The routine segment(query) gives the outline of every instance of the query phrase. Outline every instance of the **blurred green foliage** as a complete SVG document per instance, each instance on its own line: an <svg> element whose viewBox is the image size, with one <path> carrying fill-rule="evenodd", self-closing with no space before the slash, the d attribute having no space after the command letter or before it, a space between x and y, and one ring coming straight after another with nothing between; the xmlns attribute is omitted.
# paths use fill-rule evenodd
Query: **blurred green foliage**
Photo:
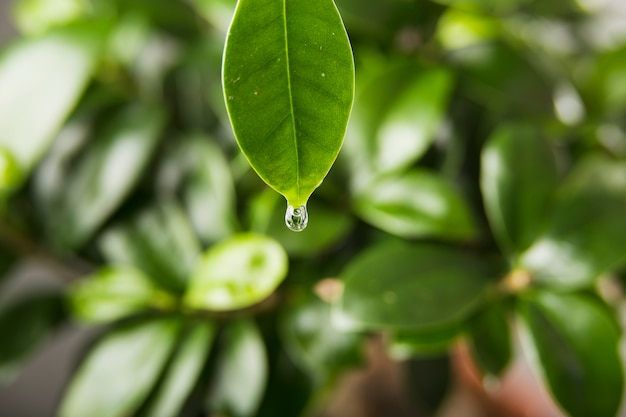
<svg viewBox="0 0 626 417"><path fill-rule="evenodd" d="M60 403L60 417L196 416L201 413L236 417L312 415L346 370L361 366L367 334L384 333L389 354L439 383L428 406L434 413L447 385L445 357L456 343L465 339L479 368L491 378L501 377L510 365L518 339L561 408L571 416L617 416L625 383L618 346L626 260L626 13L620 1L562 0L336 0L352 43L356 65L356 97L341 156L309 203L309 229L296 235L284 226L284 202L260 180L237 148L223 100L220 67L226 31L235 5L233 0L16 0L13 11L20 38L2 47L0 60L0 252L1 291L9 285L10 269L33 257L54 264L65 291L25 294L0 308L0 383L11 383L32 351L66 322L82 321L101 330L81 359ZM429 388L415 380L412 394L420 398ZM432 358L416 365L415 358Z"/></svg>

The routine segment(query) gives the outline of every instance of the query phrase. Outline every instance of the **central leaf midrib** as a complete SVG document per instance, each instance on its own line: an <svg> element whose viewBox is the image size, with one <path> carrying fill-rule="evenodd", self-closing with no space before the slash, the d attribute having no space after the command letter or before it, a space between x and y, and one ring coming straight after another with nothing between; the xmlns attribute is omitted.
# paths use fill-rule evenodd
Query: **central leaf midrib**
<svg viewBox="0 0 626 417"><path fill-rule="evenodd" d="M295 115L292 90L291 77L291 71L289 55L289 46L287 24L287 8L286 4L287 0L283 0L283 15L284 33L286 68L287 66L287 78L290 113L292 125L293 137L293 143L295 151L296 169L295 175L296 179L296 187L297 203L300 204L300 188L299 167L300 163L296 132Z"/></svg>

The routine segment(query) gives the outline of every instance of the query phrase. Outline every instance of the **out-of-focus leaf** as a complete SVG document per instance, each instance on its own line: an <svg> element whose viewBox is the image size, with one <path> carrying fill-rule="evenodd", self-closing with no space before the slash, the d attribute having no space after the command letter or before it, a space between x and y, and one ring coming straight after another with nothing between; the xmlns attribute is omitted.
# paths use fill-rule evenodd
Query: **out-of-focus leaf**
<svg viewBox="0 0 626 417"><path fill-rule="evenodd" d="M434 0L437 2L454 8L470 10L479 10L484 13L509 13L522 6L532 1L533 0L501 0L496 2L489 0Z"/></svg>
<svg viewBox="0 0 626 417"><path fill-rule="evenodd" d="M415 357L421 357L437 355L445 353L459 336L464 328L458 323L452 323L451 325L418 331L403 331L394 333L392 338L389 343L388 349L391 357L397 360L406 360Z"/></svg>
<svg viewBox="0 0 626 417"><path fill-rule="evenodd" d="M453 8L449 8L440 19L438 23L437 36L439 40L445 48L451 50L470 47L482 43L492 41L500 35L500 28L497 20L478 13L469 12ZM491 4L498 4L494 2Z"/></svg>
<svg viewBox="0 0 626 417"><path fill-rule="evenodd" d="M239 0L228 34L224 54L222 76L225 102L237 142L253 168L266 183L285 197L291 206L298 208L306 204L313 191L321 184L337 157L343 141L354 95L354 66L351 46L340 15L333 1L323 0L292 0L288 2L276 0L264 0L260 6L256 0Z"/></svg>
<svg viewBox="0 0 626 417"><path fill-rule="evenodd" d="M21 170L12 154L3 147L0 146L0 197L4 194L8 194L18 186L22 179L22 174Z"/></svg>
<svg viewBox="0 0 626 417"><path fill-rule="evenodd" d="M602 273L622 265L626 258L626 222L624 222L624 208L626 204L626 163L596 156L580 162L569 175L558 196L546 232L521 256L521 265L533 273L535 279L550 285L562 288L576 288L592 285L596 278Z"/></svg>
<svg viewBox="0 0 626 417"><path fill-rule="evenodd" d="M425 244L414 245L402 244L388 244L372 248L358 257L347 266L341 274L345 287L333 319L336 325L350 329L375 329L382 328L402 330L425 329L447 325L461 320L471 314L481 301L490 276L488 269L476 256L449 247Z"/></svg>
<svg viewBox="0 0 626 417"><path fill-rule="evenodd" d="M519 311L529 331L531 342L527 346L538 361L543 376L556 399L571 417L612 417L616 415L621 401L624 381L622 365L618 353L618 345L620 334L616 321L605 307L596 300L577 294L559 294L542 291L537 291L524 296L520 302Z"/></svg>
<svg viewBox="0 0 626 417"><path fill-rule="evenodd" d="M29 35L36 35L44 33L52 27L62 25L74 21L83 14L88 6L86 0L20 0L16 2L13 13L16 24L22 33Z"/></svg>
<svg viewBox="0 0 626 417"><path fill-rule="evenodd" d="M76 24L56 29L39 38L28 40L14 45L4 52L0 59L0 147L14 158L24 178L46 151L55 135L81 95L95 68L107 31L106 25L99 21L83 21Z"/></svg>
<svg viewBox="0 0 626 417"><path fill-rule="evenodd" d="M511 360L512 354L512 346L508 322L507 311L501 303L495 303L487 306L476 314L469 322L469 327L468 325L470 345L473 355L477 362L483 372L496 376L500 376L504 371Z"/></svg>
<svg viewBox="0 0 626 417"><path fill-rule="evenodd" d="M261 235L251 234L240 234L228 239L209 249L199 261L190 281L184 300L186 305L193 308L216 310L229 310L247 307L261 301L270 295L278 286L286 276L288 265L287 255L282 247L274 240Z"/></svg>
<svg viewBox="0 0 626 417"><path fill-rule="evenodd" d="M12 269L17 262L18 258L8 251L4 246L0 246L0 288L4 280L10 273Z"/></svg>
<svg viewBox="0 0 626 417"><path fill-rule="evenodd" d="M318 383L323 383L338 376L348 368L356 367L362 363L362 338L353 333L339 331L332 326L330 314L330 306L319 300L311 299L285 312L282 326L282 332L286 347L293 360L314 376Z"/></svg>
<svg viewBox="0 0 626 417"><path fill-rule="evenodd" d="M414 170L399 176L387 176L379 179L356 196L356 209L358 214L369 223L389 233L407 238L422 237L436 237L454 240L468 240L476 234L476 228L470 210L458 191L442 178L423 170Z"/></svg>
<svg viewBox="0 0 626 417"><path fill-rule="evenodd" d="M91 350L73 377L65 393L59 412L60 417L124 417L134 413L152 390L174 347L181 323L176 319L167 318L136 322L114 329L103 337Z"/></svg>
<svg viewBox="0 0 626 417"><path fill-rule="evenodd" d="M221 149L209 137L197 137L190 141L187 147L183 149L184 156L188 168L186 181L183 187L183 198L192 223L199 236L206 242L213 243L232 235L237 230L235 192L234 184L229 165Z"/></svg>
<svg viewBox="0 0 626 417"><path fill-rule="evenodd" d="M208 399L209 406L213 411L234 417L250 417L255 415L265 391L268 375L267 355L264 343L259 330L253 322L244 320L231 323L225 330L223 346L217 372Z"/></svg>
<svg viewBox="0 0 626 417"><path fill-rule="evenodd" d="M502 248L510 254L517 254L528 248L541 232L549 212L550 204L556 190L558 180L554 157L548 145L538 132L530 126L518 125L504 125L496 130L489 139L481 155L481 188L489 221L495 235Z"/></svg>
<svg viewBox="0 0 626 417"><path fill-rule="evenodd" d="M151 280L138 270L128 267L112 266L101 270L72 285L69 298L72 308L72 313L81 321L97 323L115 320L141 311L151 307L167 307L174 304L174 300L169 296L158 289Z"/></svg>
<svg viewBox="0 0 626 417"><path fill-rule="evenodd" d="M155 392L146 412L141 416L145 417L177 417L198 379L205 363L214 338L215 329L211 323L203 322L194 323L176 351L174 357L165 374L162 382Z"/></svg>
<svg viewBox="0 0 626 417"><path fill-rule="evenodd" d="M17 376L20 368L36 348L54 328L58 326L65 317L62 298L59 294L39 294L12 303L0 311L0 366L0 384L9 383Z"/></svg>
<svg viewBox="0 0 626 417"><path fill-rule="evenodd" d="M174 292L181 293L185 290L189 277L200 254L200 245L192 230L187 218L178 205L170 200L149 208L139 213L136 217L109 230L104 234L100 243L101 249L109 261L120 264L131 265L143 271L147 276L164 289Z"/></svg>
<svg viewBox="0 0 626 417"><path fill-rule="evenodd" d="M56 220L51 226L52 237L63 246L70 248L78 247L91 237L92 233L99 228L129 193L146 165L156 146L159 135L164 123L164 114L160 108L137 105L123 109L110 123L107 129L97 136L68 178L66 184L66 192Z"/></svg>
<svg viewBox="0 0 626 417"><path fill-rule="evenodd" d="M600 115L605 114L620 114L626 106L626 90L625 86L626 76L626 45L621 47L601 54L593 61L593 71L591 75L583 84L583 95L589 104L587 107L593 112Z"/></svg>
<svg viewBox="0 0 626 417"><path fill-rule="evenodd" d="M184 1L158 0L113 0L121 14L142 16L148 21L150 25L155 27L161 31L170 35L188 40L193 38L199 36L199 26L197 23L196 15L190 5Z"/></svg>
<svg viewBox="0 0 626 417"><path fill-rule="evenodd" d="M316 200L312 200L307 206L315 219L315 227L307 228L299 233L293 233L285 227L284 215L282 211L284 202L275 192L265 192L255 199L251 206L251 230L265 234L277 240L285 249L290 256L301 257L314 256L330 249L335 245L342 241L351 230L354 224L353 218L345 212L332 209Z"/></svg>
<svg viewBox="0 0 626 417"><path fill-rule="evenodd" d="M235 0L192 0L192 3L197 10L199 14L215 27L225 34L228 29L229 23L232 19L233 14L236 2Z"/></svg>

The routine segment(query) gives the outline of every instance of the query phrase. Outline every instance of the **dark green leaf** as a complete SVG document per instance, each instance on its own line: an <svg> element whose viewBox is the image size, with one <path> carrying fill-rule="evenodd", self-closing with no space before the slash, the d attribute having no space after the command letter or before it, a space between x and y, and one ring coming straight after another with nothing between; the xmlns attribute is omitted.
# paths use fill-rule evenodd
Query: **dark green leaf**
<svg viewBox="0 0 626 417"><path fill-rule="evenodd" d="M250 417L254 415L258 408L265 390L268 376L267 361L267 356L263 340L259 331L255 324L249 321L237 321L230 324L226 330L224 337L224 343L217 373L213 382L213 387L209 396L209 405L213 411L235 417Z"/></svg>
<svg viewBox="0 0 626 417"><path fill-rule="evenodd" d="M146 398L154 386L174 347L180 325L178 321L173 319L152 319L154 320L137 322L115 329L103 337L93 348L72 378L61 404L59 413L60 417L121 417L132 415Z"/></svg>
<svg viewBox="0 0 626 417"><path fill-rule="evenodd" d="M458 191L446 181L433 173L421 170L414 170L399 176L388 176L381 178L366 188L356 196L356 209L359 215L369 223L389 233L407 238L428 236L456 240L466 240L476 235L476 229L470 210Z"/></svg>
<svg viewBox="0 0 626 417"><path fill-rule="evenodd" d="M522 265L533 273L537 280L561 288L577 288L591 285L600 274L622 265L626 258L626 222L624 222L624 208L626 204L626 163L615 161L602 157L590 157L579 163L571 173L559 194L547 229L537 242L524 253L521 259Z"/></svg>
<svg viewBox="0 0 626 417"><path fill-rule="evenodd" d="M336 323L342 327L355 328L425 329L457 322L470 314L478 305L488 284L489 273L484 264L473 255L459 251L453 248L426 244L414 245L389 244L373 248L361 255L349 264L340 275L345 285L343 295L336 312Z"/></svg>
<svg viewBox="0 0 626 417"><path fill-rule="evenodd" d="M12 303L0 311L0 361L0 384L11 382L29 356L53 329L58 326L65 317L62 298L59 294L43 294L32 296Z"/></svg>
<svg viewBox="0 0 626 417"><path fill-rule="evenodd" d="M161 384L153 395L153 399L143 417L178 417L185 401L190 394L203 368L214 337L214 326L210 323L204 323L194 323L176 352L172 362L169 366L164 376Z"/></svg>
<svg viewBox="0 0 626 417"><path fill-rule="evenodd" d="M487 306L476 314L469 322L468 335L472 352L475 359L483 372L495 376L500 376L509 364L512 356L512 346L508 322L507 311L502 303L495 303Z"/></svg>
<svg viewBox="0 0 626 417"><path fill-rule="evenodd" d="M93 72L107 31L102 22L84 21L79 23L54 30L41 37L16 44L4 52L0 61L0 148L8 152L15 160L23 177L29 172L47 150L56 133L78 100Z"/></svg>
<svg viewBox="0 0 626 417"><path fill-rule="evenodd" d="M105 268L75 283L71 288L69 298L74 316L82 321L95 323L111 321L136 313L151 307L171 307L175 302L173 298L159 290L149 278L139 271L129 267L118 266Z"/></svg>
<svg viewBox="0 0 626 417"><path fill-rule="evenodd" d="M91 235L111 214L129 193L146 165L155 147L164 123L164 114L160 108L137 105L123 109L102 133L98 135L70 175L65 185L66 191L60 211L51 231L56 240L69 247L75 247L84 243Z"/></svg>
<svg viewBox="0 0 626 417"><path fill-rule="evenodd" d="M305 204L313 191L320 185L336 158L342 143L352 104L354 89L354 66L350 45L340 16L332 0L239 0L227 39L223 64L223 82L225 98L233 129L239 145L253 167L266 183L285 196L290 205L297 208Z"/></svg>
<svg viewBox="0 0 626 417"><path fill-rule="evenodd" d="M184 300L186 305L193 308L216 310L229 310L247 307L261 301L269 296L278 286L287 275L288 260L283 248L275 241L265 236L253 234L239 234L210 248L198 262L195 271L192 276Z"/></svg>
<svg viewBox="0 0 626 417"><path fill-rule="evenodd" d="M510 254L517 254L529 247L541 232L549 212L549 206L557 186L557 173L554 158L548 145L537 130L528 125L502 125L490 137L481 154L481 188L490 224L502 248Z"/></svg>
<svg viewBox="0 0 626 417"><path fill-rule="evenodd" d="M186 287L191 273L200 255L200 245L192 230L187 218L178 205L173 202L164 202L143 211L131 220L109 230L103 235L100 246L107 259L111 262L133 266L143 271L151 279L165 289L175 292L183 292Z"/></svg>
<svg viewBox="0 0 626 417"><path fill-rule="evenodd" d="M623 382L623 374L622 365L618 354L619 330L614 317L596 300L579 294L560 294L538 291L524 296L519 306L519 311L530 333L532 343L528 346L538 360L543 376L556 399L572 417L612 417L616 415L622 398Z"/></svg>
<svg viewBox="0 0 626 417"><path fill-rule="evenodd" d="M396 360L405 360L414 357L423 357L443 354L447 352L462 332L463 328L459 323L452 323L451 325L418 331L403 331L394 333L388 347L390 355Z"/></svg>

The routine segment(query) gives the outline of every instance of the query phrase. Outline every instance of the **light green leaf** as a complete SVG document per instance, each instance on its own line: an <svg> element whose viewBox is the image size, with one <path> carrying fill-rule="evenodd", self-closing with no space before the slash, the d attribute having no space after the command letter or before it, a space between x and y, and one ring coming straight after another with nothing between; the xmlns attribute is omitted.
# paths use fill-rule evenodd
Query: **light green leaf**
<svg viewBox="0 0 626 417"><path fill-rule="evenodd" d="M268 360L264 342L256 325L250 321L237 321L230 324L225 331L222 354L219 360L219 365L208 400L209 407L216 412L235 417L249 417L254 416L260 404L265 391L268 377Z"/></svg>
<svg viewBox="0 0 626 417"><path fill-rule="evenodd" d="M541 369L542 374L555 398L572 417L614 417L618 411L622 397L624 379L622 366L618 351L620 332L614 317L598 300L579 294L560 294L543 291L536 291L524 296L519 305L520 314L529 331L530 339L527 347Z"/></svg>
<svg viewBox="0 0 626 417"><path fill-rule="evenodd" d="M164 121L164 114L160 108L137 105L125 108L110 122L109 127L92 140L91 145L67 179L65 184L66 190L56 222L51 224L53 237L64 246L72 248L82 245L112 213L129 193L146 165L156 146Z"/></svg>
<svg viewBox="0 0 626 417"><path fill-rule="evenodd" d="M354 90L354 66L350 45L340 16L332 0L239 0L226 42L223 65L223 83L225 99L234 132L240 147L254 169L267 184L286 197L289 204L296 208L305 204L312 193L321 183L335 160L342 144L352 103Z"/></svg>
<svg viewBox="0 0 626 417"><path fill-rule="evenodd" d="M139 271L129 267L117 266L112 266L101 270L73 284L70 290L69 299L74 316L82 321L95 323L111 321L136 313L151 307L164 307L171 306L175 303L173 299L165 293L159 290L149 278Z"/></svg>
<svg viewBox="0 0 626 417"><path fill-rule="evenodd" d="M423 170L414 170L399 176L387 176L381 178L362 190L356 197L356 208L358 215L371 224L389 233L407 238L427 236L458 240L466 240L472 238L477 231L468 207L458 191L442 178Z"/></svg>
<svg viewBox="0 0 626 417"><path fill-rule="evenodd" d="M16 2L13 12L14 19L18 28L26 35L35 35L44 33L51 28L74 21L86 11L87 5L85 0L20 0Z"/></svg>
<svg viewBox="0 0 626 417"><path fill-rule="evenodd" d="M181 409L196 384L205 363L214 338L215 329L211 323L194 323L176 351L175 355L164 376L161 384L153 395L153 400L142 417L175 417L180 416Z"/></svg>
<svg viewBox="0 0 626 417"><path fill-rule="evenodd" d="M61 294L37 294L21 300L15 301L0 311L0 354L0 384L10 383L17 375L21 367L35 349L65 317Z"/></svg>
<svg viewBox="0 0 626 417"><path fill-rule="evenodd" d="M481 301L490 276L489 270L485 266L476 256L449 247L425 244L416 245L400 244L388 244L373 248L358 257L349 264L340 275L345 285L342 298L338 304L334 318L336 325L349 329L385 329L409 330L424 329L443 326L459 321L471 314Z"/></svg>
<svg viewBox="0 0 626 417"><path fill-rule="evenodd" d="M548 144L534 128L524 125L504 125L496 130L491 136L481 154L481 187L487 215L494 233L503 250L511 254L516 254L528 248L541 232L546 222L553 196L556 190L558 180L554 157Z"/></svg>
<svg viewBox="0 0 626 417"><path fill-rule="evenodd" d="M158 203L139 213L136 217L105 232L100 242L100 248L108 260L115 263L134 266L144 272L147 276L161 287L176 293L181 293L185 290L189 277L200 254L200 245L185 214L175 202L171 201Z"/></svg>
<svg viewBox="0 0 626 417"><path fill-rule="evenodd" d="M228 239L209 249L198 262L186 292L184 302L188 307L215 310L229 310L247 307L261 301L270 295L278 286L286 276L288 264L287 256L283 248L275 241L265 236L253 234L240 234Z"/></svg>
<svg viewBox="0 0 626 417"><path fill-rule="evenodd" d="M0 140L0 148L12 155L23 176L26 176L47 150L52 140L85 88L95 68L107 31L102 22L96 21L84 21L77 24L56 29L39 38L23 41L7 49L0 58Z"/></svg>
<svg viewBox="0 0 626 417"><path fill-rule="evenodd" d="M121 417L132 415L146 398L154 386L174 347L180 325L178 321L173 319L155 319L150 321L135 322L113 330L106 335L94 346L73 377L64 396L59 413L60 417Z"/></svg>
<svg viewBox="0 0 626 417"><path fill-rule="evenodd" d="M546 231L522 256L520 260L522 266L532 272L535 279L552 286L567 289L591 286L599 275L618 267L626 262L626 222L624 222L624 207L626 207L626 163L599 156L590 156L575 167L560 190Z"/></svg>
<svg viewBox="0 0 626 417"><path fill-rule="evenodd" d="M493 303L488 305L469 320L468 333L468 337L471 350L475 359L483 372L495 376L501 376L510 362L512 357L512 347L506 307L501 303Z"/></svg>

